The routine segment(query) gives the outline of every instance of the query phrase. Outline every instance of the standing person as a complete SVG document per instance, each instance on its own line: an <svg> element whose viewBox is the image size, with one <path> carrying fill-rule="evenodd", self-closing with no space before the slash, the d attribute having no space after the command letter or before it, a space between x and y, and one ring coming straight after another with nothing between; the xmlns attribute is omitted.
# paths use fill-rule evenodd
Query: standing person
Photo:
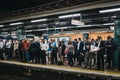
<svg viewBox="0 0 120 80"><path fill-rule="evenodd" d="M83 51L81 57L82 55L84 59L83 60L84 65L85 63L85 68L87 64L87 54L86 54L89 50L89 49L86 44L87 44L88 40L87 38L84 38L83 43ZM88 48L88 49L87 50L87 48Z"/></svg>
<svg viewBox="0 0 120 80"><path fill-rule="evenodd" d="M62 47L65 47L63 46L62 46L62 42L61 40L58 44L58 65L63 65L63 61L62 52Z"/></svg>
<svg viewBox="0 0 120 80"><path fill-rule="evenodd" d="M77 54L77 49L78 43L77 39L74 39L73 46L74 46L74 50L73 54L74 58L74 64L77 64L78 55Z"/></svg>
<svg viewBox="0 0 120 80"><path fill-rule="evenodd" d="M48 46L44 39L42 39L41 44L41 62L42 64L46 64L46 53Z"/></svg>
<svg viewBox="0 0 120 80"><path fill-rule="evenodd" d="M83 55L82 57L83 51L83 41L82 43L81 38L78 38L77 51L77 61L80 66L83 60Z"/></svg>
<svg viewBox="0 0 120 80"><path fill-rule="evenodd" d="M48 47L47 52L48 64L51 64L51 56L52 50L51 52L52 48L51 50L52 39L49 39L48 42Z"/></svg>
<svg viewBox="0 0 120 80"><path fill-rule="evenodd" d="M84 38L83 43L83 55L84 57L85 58L86 53L86 46L87 40L88 39ZM84 61L85 61L85 59L84 58Z"/></svg>
<svg viewBox="0 0 120 80"><path fill-rule="evenodd" d="M0 59L3 60L3 51L4 45L3 40L0 40Z"/></svg>
<svg viewBox="0 0 120 80"><path fill-rule="evenodd" d="M61 59L64 63L65 59L64 61L65 54L64 51L65 53L66 45L65 46L64 41L61 41L61 52L62 58Z"/></svg>
<svg viewBox="0 0 120 80"><path fill-rule="evenodd" d="M90 59L89 60L90 64L90 68L93 68L91 67L96 65L97 57L97 50L98 52L99 48L95 46L96 43L94 39L91 39L90 54ZM93 60L95 61L92 61Z"/></svg>
<svg viewBox="0 0 120 80"><path fill-rule="evenodd" d="M108 65L107 69L112 69L113 67L114 57L115 47L115 43L113 39L112 40L111 36L107 36L107 41L105 46L107 50L107 59Z"/></svg>
<svg viewBox="0 0 120 80"><path fill-rule="evenodd" d="M68 60L68 65L73 66L74 65L73 60L73 58L74 46L73 46L71 41L69 41L67 46L68 50L67 56Z"/></svg>
<svg viewBox="0 0 120 80"><path fill-rule="evenodd" d="M24 62L26 62L30 61L30 58L28 50L29 48L29 42L28 44L27 40L23 39L22 44L23 54L23 58Z"/></svg>
<svg viewBox="0 0 120 80"><path fill-rule="evenodd" d="M23 61L23 54L22 43L22 39L21 41L20 39L18 48L19 50L19 59L22 63Z"/></svg>
<svg viewBox="0 0 120 80"><path fill-rule="evenodd" d="M62 55L62 50L61 41L59 41L58 46L58 58L59 60L57 61L61 61Z"/></svg>
<svg viewBox="0 0 120 80"><path fill-rule="evenodd" d="M41 63L41 46L39 40L35 40L34 44L33 42L34 48L34 54L35 56L34 55L35 59L35 63Z"/></svg>
<svg viewBox="0 0 120 80"><path fill-rule="evenodd" d="M34 52L34 41L33 39L30 43L29 51L30 57L30 62L34 63L34 55L35 57Z"/></svg>
<svg viewBox="0 0 120 80"><path fill-rule="evenodd" d="M6 49L6 59L8 60L12 59L12 53L11 55L12 49L11 51L12 47L11 49L12 45L12 44L11 40L7 40L9 41L6 41L5 49L6 47L5 51Z"/></svg>
<svg viewBox="0 0 120 80"><path fill-rule="evenodd" d="M55 40L54 38L52 41L51 47L52 49L52 55L51 53L52 57L52 64L57 64L57 54L58 50L56 41Z"/></svg>
<svg viewBox="0 0 120 80"><path fill-rule="evenodd" d="M17 62L19 59L19 48L18 50L19 46L19 42L16 40L14 44L14 57Z"/></svg>
<svg viewBox="0 0 120 80"><path fill-rule="evenodd" d="M85 56L85 67L86 69L89 65L90 67L90 62L89 64L90 60L89 62L90 58L90 52L91 40L90 38L87 38L85 45L85 53L86 51Z"/></svg>
<svg viewBox="0 0 120 80"><path fill-rule="evenodd" d="M95 46L99 48L101 50L98 51L97 58L97 62L98 70L104 70L104 56L105 50L105 46L104 42L100 36L98 36L97 39Z"/></svg>

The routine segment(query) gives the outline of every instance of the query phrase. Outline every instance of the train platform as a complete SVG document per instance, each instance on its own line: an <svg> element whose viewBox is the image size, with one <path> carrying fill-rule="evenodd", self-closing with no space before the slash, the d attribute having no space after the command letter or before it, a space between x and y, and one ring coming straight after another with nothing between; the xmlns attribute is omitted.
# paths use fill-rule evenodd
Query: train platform
<svg viewBox="0 0 120 80"><path fill-rule="evenodd" d="M93 70L87 69L83 69L79 67L73 67L63 66L53 65L49 65L35 64L26 63L11 61L4 61L0 60L0 66L2 64L3 65L16 66L20 66L28 69L29 70L41 70L45 71L46 70L51 71L55 71L61 74L72 74L80 76L82 75L89 76L100 77L104 77L108 80L115 79L119 80L120 78L120 72L110 71L108 71L104 70L106 71Z"/></svg>

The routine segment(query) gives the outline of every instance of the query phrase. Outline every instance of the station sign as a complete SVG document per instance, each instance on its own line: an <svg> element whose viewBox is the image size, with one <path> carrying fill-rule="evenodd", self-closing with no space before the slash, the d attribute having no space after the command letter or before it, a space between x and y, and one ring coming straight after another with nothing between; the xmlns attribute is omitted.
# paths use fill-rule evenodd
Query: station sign
<svg viewBox="0 0 120 80"><path fill-rule="evenodd" d="M71 24L74 25L80 26L81 25L85 25L85 23L81 21L77 20L71 20Z"/></svg>

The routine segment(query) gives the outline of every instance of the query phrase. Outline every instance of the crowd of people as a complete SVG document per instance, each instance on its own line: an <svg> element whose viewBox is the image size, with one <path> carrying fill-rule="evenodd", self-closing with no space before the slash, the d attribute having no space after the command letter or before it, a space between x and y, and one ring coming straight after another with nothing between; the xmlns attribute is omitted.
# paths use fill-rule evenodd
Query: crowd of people
<svg viewBox="0 0 120 80"><path fill-rule="evenodd" d="M58 65L75 66L81 66L82 68L86 68L102 70L107 69L113 69L114 67L114 55L116 47L114 39L110 36L107 37L107 40L102 40L102 39L99 35L96 40L88 38L84 38L82 41L81 38L75 39L73 40L75 41L68 41L68 42L67 46L64 42L65 41L59 41L58 43L53 39L45 40L47 39L40 39L29 41L24 39L20 41L16 40L8 40L6 41L0 40L0 59L3 60L13 60L23 62L35 63L42 64L54 64Z"/></svg>

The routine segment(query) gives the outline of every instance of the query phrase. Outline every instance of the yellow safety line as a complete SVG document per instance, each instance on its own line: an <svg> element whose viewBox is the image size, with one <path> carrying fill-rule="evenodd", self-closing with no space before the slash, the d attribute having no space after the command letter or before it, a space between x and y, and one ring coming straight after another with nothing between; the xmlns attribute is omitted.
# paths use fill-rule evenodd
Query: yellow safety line
<svg viewBox="0 0 120 80"><path fill-rule="evenodd" d="M118 77L120 78L120 72L110 71L102 71L96 70L84 69L77 67L73 67L63 66L51 65L47 65L37 64L25 63L13 61L8 61L0 60L0 63L12 64L17 65L26 66L40 68L48 69L52 69L62 71L74 72L72 73L76 72L82 74L80 73L87 74L92 74L102 76L100 75L105 76Z"/></svg>

